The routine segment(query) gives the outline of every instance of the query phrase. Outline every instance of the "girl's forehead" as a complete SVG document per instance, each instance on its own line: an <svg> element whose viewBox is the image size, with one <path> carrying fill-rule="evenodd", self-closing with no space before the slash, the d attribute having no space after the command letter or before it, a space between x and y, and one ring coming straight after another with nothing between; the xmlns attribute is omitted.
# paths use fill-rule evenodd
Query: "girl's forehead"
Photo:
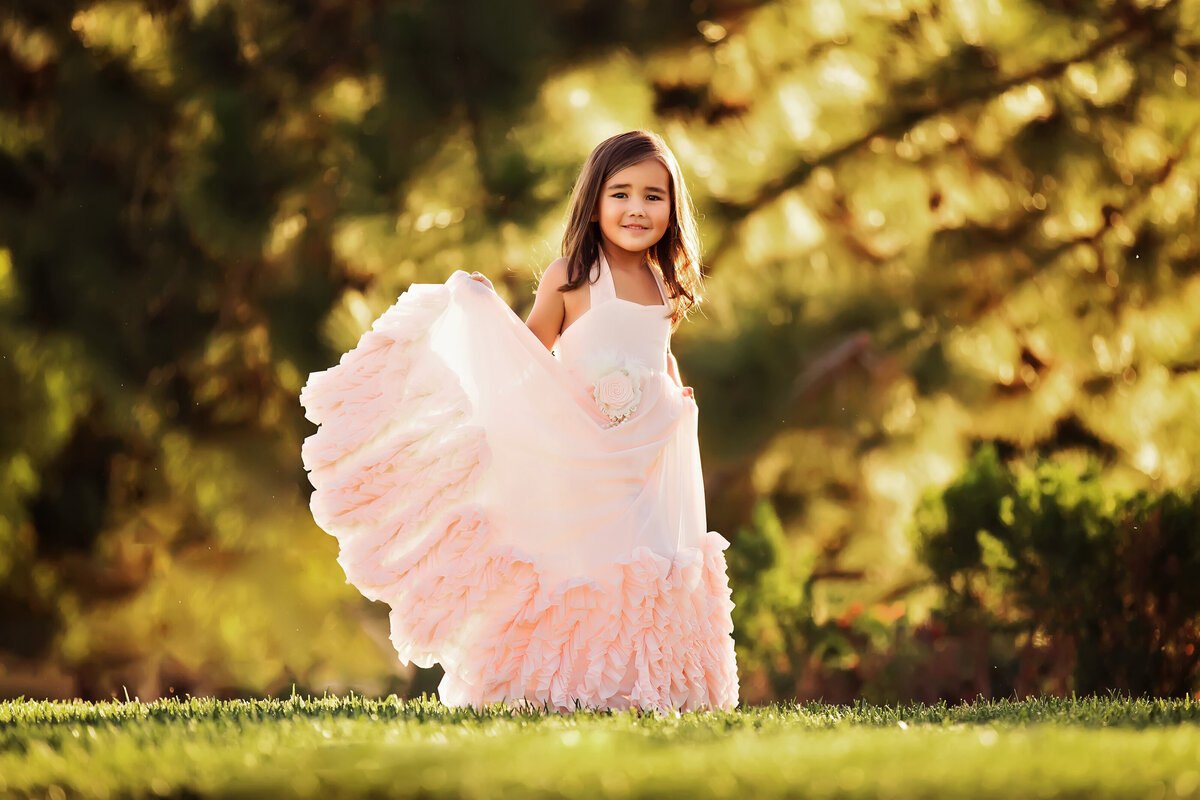
<svg viewBox="0 0 1200 800"><path fill-rule="evenodd" d="M604 182L606 186L611 186L616 184L649 185L665 191L670 184L670 173L664 164L656 158L649 157L632 165L626 167L614 173Z"/></svg>

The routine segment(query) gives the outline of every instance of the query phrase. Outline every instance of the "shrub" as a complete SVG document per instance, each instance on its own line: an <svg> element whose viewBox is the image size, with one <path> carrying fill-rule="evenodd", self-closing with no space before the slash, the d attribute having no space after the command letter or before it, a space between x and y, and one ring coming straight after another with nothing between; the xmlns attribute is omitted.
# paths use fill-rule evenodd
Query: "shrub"
<svg viewBox="0 0 1200 800"><path fill-rule="evenodd" d="M945 618L950 625L982 620L1007 643L992 649L996 667L1015 674L1013 689L1017 694L1120 691L1136 694L1177 695L1196 691L1200 672L1196 651L1200 642L1200 494L1173 490L1119 497L1105 491L1094 463L1081 470L1048 460L1010 466L1002 462L992 446L979 449L958 481L922 505L916 517L917 552L946 594Z"/></svg>

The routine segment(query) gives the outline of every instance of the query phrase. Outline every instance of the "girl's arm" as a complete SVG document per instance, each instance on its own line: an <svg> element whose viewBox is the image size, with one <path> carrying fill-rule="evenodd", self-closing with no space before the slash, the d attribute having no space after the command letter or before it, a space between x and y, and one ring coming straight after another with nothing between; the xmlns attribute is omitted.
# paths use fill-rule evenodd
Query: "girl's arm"
<svg viewBox="0 0 1200 800"><path fill-rule="evenodd" d="M691 387L683 385L679 372L678 365L668 343L667 356L667 372L674 382L682 389L685 396L692 397L693 392Z"/></svg>
<svg viewBox="0 0 1200 800"><path fill-rule="evenodd" d="M526 321L527 326L548 350L552 349L561 329L565 314L563 294L557 288L567 281L566 258L558 258L548 266L542 277L538 287L533 307Z"/></svg>
<svg viewBox="0 0 1200 800"><path fill-rule="evenodd" d="M668 345L667 354L667 370L668 374L676 384L682 388L683 385L679 374L677 361L676 360Z"/></svg>
<svg viewBox="0 0 1200 800"><path fill-rule="evenodd" d="M552 262L543 275L536 294L534 305L526 321L527 326L548 350L552 350L554 344L560 331L565 314L565 307L562 293L556 288L566 282L566 258L560 258ZM472 272L470 278L493 289L491 282L479 272Z"/></svg>

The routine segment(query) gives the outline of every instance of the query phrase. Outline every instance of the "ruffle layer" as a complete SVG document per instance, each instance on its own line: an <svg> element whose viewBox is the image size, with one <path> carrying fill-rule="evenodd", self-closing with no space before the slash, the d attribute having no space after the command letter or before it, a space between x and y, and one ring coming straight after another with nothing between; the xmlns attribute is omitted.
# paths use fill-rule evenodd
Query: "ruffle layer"
<svg viewBox="0 0 1200 800"><path fill-rule="evenodd" d="M737 704L737 684L724 550L729 543L715 531L704 534L698 547L683 547L670 559L640 545L626 561L601 565L592 575L564 580L541 574L534 555L495 541L485 511L472 494L490 459L485 431L471 421L470 403L456 377L428 343L452 296L446 285L413 285L334 367L311 376L300 397L308 418L321 427L304 442L302 456L315 490L310 504L318 525L339 540L339 561L351 583L367 597L390 604L391 640L401 659L425 667L439 661L447 673L440 687L443 703L475 707L499 701L569 710L576 707L672 709L730 708Z"/></svg>
<svg viewBox="0 0 1200 800"><path fill-rule="evenodd" d="M394 586L414 561L423 558L445 530L432 523L465 498L488 461L484 430L468 424L469 404L453 373L423 342L446 308L450 295L444 286L417 285L386 311L336 367L312 375L299 396L308 418L321 427L303 443L302 458L315 490L310 503L315 522L340 541L339 561L350 581L368 598L388 602Z"/></svg>
<svg viewBox="0 0 1200 800"><path fill-rule="evenodd" d="M608 565L587 579L544 584L530 560L510 551L490 553L479 575L457 573L446 581L452 588L428 615L459 635L439 655L447 676L441 687L443 701L451 705L480 705L495 702L521 702L555 709L636 707L661 711L730 708L736 705L738 687L733 649L730 594L725 578L724 537L708 531L701 547L684 549L671 560L639 546L628 562ZM412 645L428 627L399 607L392 611L393 642L399 651ZM434 555L429 566L430 576L457 570Z"/></svg>

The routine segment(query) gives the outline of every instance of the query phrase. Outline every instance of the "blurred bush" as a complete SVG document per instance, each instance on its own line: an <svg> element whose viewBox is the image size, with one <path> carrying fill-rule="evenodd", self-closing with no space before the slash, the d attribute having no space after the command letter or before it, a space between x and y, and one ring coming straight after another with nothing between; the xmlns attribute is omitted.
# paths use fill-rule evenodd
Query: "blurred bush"
<svg viewBox="0 0 1200 800"><path fill-rule="evenodd" d="M1094 460L1084 466L1048 459L1002 463L994 446L979 448L964 474L941 495L927 500L916 517L919 554L946 595L946 606L940 615L952 625L981 624L999 635L992 656L1015 679L1011 688L1018 694L1119 691L1135 694L1179 696L1200 690L1200 545L1200 493L1140 491L1130 496L1117 496L1104 487Z"/></svg>
<svg viewBox="0 0 1200 800"><path fill-rule="evenodd" d="M913 623L910 608L911 590L895 592L893 597L872 603L852 602L839 615L822 617L814 610L813 595L818 584L862 580L862 575L838 571L836 549L813 552L790 547L774 509L764 500L754 508L751 523L735 532L739 546L728 551L729 572L734 591L734 618L743 701L753 703L782 697L848 704L860 698L884 704L912 700L932 703L943 699L966 700L993 695L997 688L992 670L992 632L981 618L956 617L952 628L939 616Z"/></svg>

